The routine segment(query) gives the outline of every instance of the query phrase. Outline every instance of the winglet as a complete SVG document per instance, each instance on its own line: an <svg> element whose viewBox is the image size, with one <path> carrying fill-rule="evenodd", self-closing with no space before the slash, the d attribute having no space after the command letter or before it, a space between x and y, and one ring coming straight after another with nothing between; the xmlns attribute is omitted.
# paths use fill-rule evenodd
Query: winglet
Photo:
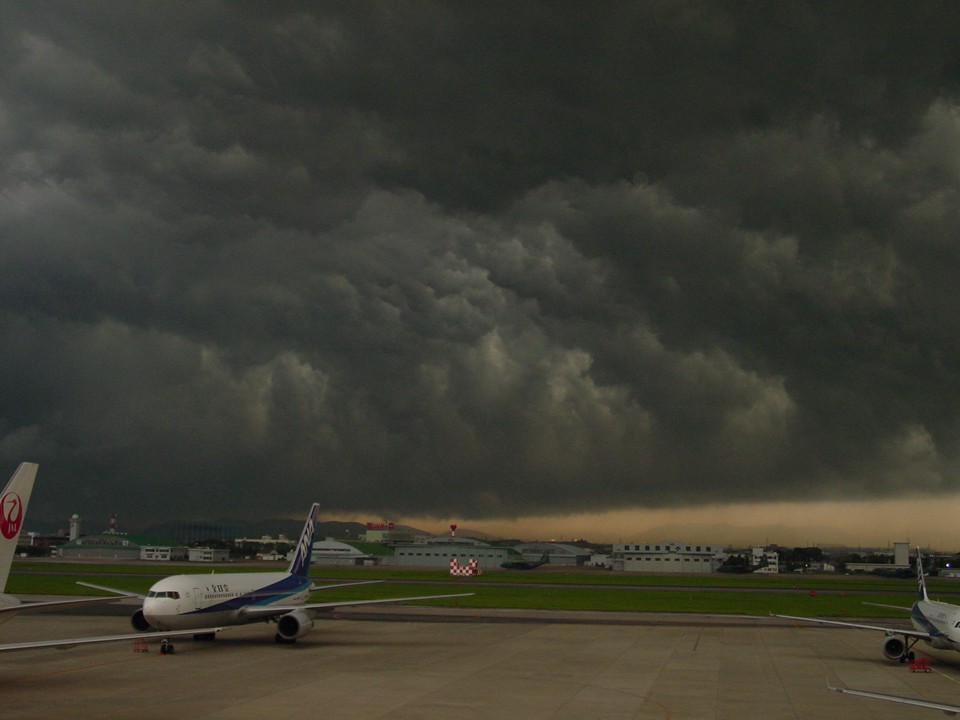
<svg viewBox="0 0 960 720"><path fill-rule="evenodd" d="M304 577L308 576L310 566L315 526L319 508L319 503L313 503L304 526L288 570L290 574Z"/></svg>
<svg viewBox="0 0 960 720"><path fill-rule="evenodd" d="M5 590L7 580L12 564L13 557L38 469L38 465L30 462L21 462L0 496L0 593Z"/></svg>
<svg viewBox="0 0 960 720"><path fill-rule="evenodd" d="M927 601L929 600L926 589L921 551L919 546L917 546L917 561L918 589L918 600Z"/></svg>

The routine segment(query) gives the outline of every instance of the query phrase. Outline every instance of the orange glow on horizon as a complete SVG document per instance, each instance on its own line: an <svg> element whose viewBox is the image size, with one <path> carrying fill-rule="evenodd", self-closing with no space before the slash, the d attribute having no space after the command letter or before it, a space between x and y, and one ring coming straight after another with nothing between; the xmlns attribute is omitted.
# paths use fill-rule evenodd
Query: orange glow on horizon
<svg viewBox="0 0 960 720"><path fill-rule="evenodd" d="M960 549L960 538L955 509L960 498L952 496L863 501L836 501L739 504L663 509L634 509L556 516L530 516L514 519L484 519L420 517L415 516L396 518L395 522L438 534L448 532L450 522L457 522L462 532L476 531L500 538L568 541L581 538L598 543L677 540L739 546L775 544L786 546L836 545L886 547L895 542L907 542L945 550Z"/></svg>

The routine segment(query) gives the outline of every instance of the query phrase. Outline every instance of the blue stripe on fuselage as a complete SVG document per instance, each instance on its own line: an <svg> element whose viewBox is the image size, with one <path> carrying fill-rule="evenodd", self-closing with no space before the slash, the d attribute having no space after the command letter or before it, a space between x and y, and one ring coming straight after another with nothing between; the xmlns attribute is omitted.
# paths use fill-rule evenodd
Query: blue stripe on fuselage
<svg viewBox="0 0 960 720"><path fill-rule="evenodd" d="M289 575L277 582L257 589L246 594L227 599L201 609L197 609L184 613L189 615L241 610L242 608L252 605L262 606L272 604L309 589L311 582L299 576Z"/></svg>
<svg viewBox="0 0 960 720"><path fill-rule="evenodd" d="M928 633L933 637L938 637L943 634L922 611L919 606L919 603L914 603L911 610L911 618L916 627Z"/></svg>

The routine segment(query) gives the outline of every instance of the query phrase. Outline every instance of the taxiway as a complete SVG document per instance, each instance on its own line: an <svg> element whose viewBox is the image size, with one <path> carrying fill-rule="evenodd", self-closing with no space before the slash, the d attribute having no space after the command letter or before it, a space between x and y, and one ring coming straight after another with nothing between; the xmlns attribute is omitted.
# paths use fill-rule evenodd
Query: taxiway
<svg viewBox="0 0 960 720"><path fill-rule="evenodd" d="M342 720L475 720L513 718L545 720L819 719L903 718L904 707L830 692L827 682L960 704L960 662L935 659L933 673L920 674L881 658L879 633L792 625L759 618L648 616L635 622L581 616L484 616L447 618L433 611L397 607L391 616L374 617L346 610L319 621L316 630L293 646L275 646L270 626L261 624L229 629L215 642L177 641L174 655L161 655L154 644L148 653L135 652L132 643L20 652L0 656L3 720L74 718L165 720L178 717L211 720L261 720L272 717L321 717ZM106 615L36 615L21 615L2 627L4 641L127 632L124 618ZM911 717L936 716L933 711L911 710Z"/></svg>

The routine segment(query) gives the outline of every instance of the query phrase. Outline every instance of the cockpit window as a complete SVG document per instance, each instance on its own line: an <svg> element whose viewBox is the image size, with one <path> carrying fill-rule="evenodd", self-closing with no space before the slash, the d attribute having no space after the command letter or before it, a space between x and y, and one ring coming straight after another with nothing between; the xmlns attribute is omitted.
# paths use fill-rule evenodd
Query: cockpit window
<svg viewBox="0 0 960 720"><path fill-rule="evenodd" d="M173 591L148 591L147 598L160 598L179 599L180 597L179 592Z"/></svg>

